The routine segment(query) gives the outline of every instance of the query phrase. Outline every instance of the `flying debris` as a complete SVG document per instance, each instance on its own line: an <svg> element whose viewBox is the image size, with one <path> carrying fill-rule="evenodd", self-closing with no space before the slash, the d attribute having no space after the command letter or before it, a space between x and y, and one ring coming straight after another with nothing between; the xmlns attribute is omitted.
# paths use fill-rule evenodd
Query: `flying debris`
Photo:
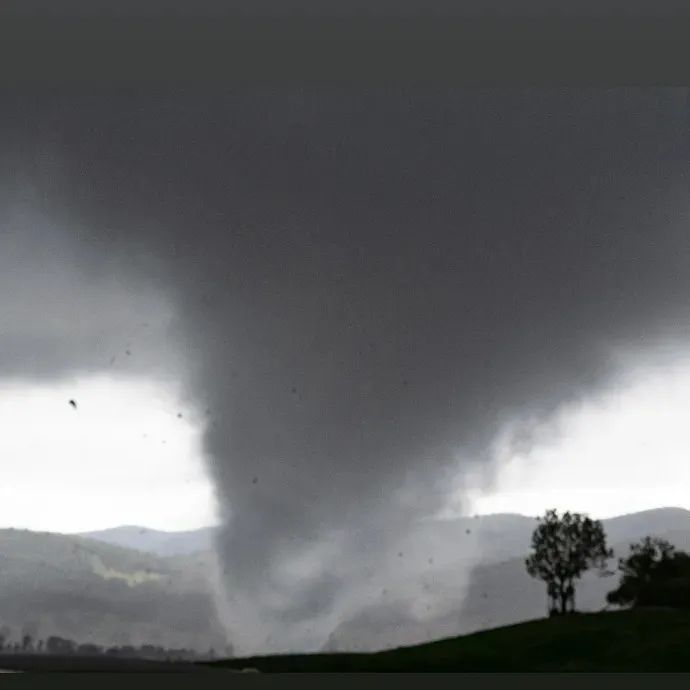
<svg viewBox="0 0 690 690"><path fill-rule="evenodd" d="M126 351L126 355L129 356L131 355L131 352L128 348Z"/></svg>
<svg viewBox="0 0 690 690"><path fill-rule="evenodd" d="M177 417L181 419L183 417L182 413L178 413L177 416Z"/></svg>
<svg viewBox="0 0 690 690"><path fill-rule="evenodd" d="M75 400L71 399L70 401L69 399L69 405L73 407L76 411L77 408L77 404Z"/></svg>
<svg viewBox="0 0 690 690"><path fill-rule="evenodd" d="M252 481L253 484L257 484L258 482L258 478L256 477L254 477Z"/></svg>

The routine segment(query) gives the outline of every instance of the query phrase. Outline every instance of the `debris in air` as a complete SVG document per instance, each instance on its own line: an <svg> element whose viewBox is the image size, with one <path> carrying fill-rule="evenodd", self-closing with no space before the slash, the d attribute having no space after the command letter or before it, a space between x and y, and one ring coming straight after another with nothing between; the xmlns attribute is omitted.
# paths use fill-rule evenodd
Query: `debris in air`
<svg viewBox="0 0 690 690"><path fill-rule="evenodd" d="M177 416L177 417L181 419L183 417L182 413L178 413Z"/></svg>
<svg viewBox="0 0 690 690"><path fill-rule="evenodd" d="M126 355L129 356L131 355L131 351L129 350L130 349L126 350Z"/></svg>
<svg viewBox="0 0 690 690"><path fill-rule="evenodd" d="M257 484L258 482L258 478L256 477L254 477L252 481L253 484Z"/></svg>
<svg viewBox="0 0 690 690"><path fill-rule="evenodd" d="M69 405L73 407L73 409L77 410L77 404L75 400L71 399L70 401L69 399Z"/></svg>
<svg viewBox="0 0 690 690"><path fill-rule="evenodd" d="M471 533L471 530L470 529L466 529L466 534L470 535L469 534Z"/></svg>

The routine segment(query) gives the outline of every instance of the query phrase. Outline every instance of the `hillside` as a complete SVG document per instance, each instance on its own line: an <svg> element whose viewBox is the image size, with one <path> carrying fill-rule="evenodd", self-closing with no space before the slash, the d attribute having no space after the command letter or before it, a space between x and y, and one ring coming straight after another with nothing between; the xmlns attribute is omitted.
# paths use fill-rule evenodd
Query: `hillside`
<svg viewBox="0 0 690 690"><path fill-rule="evenodd" d="M538 620L416 646L368 654L328 654L258 657L219 662L213 665L237 669L252 668L265 672L537 672L581 671L586 672L617 672L690 671L690 656L687 651L690 640L690 612L653 610L632 610L592 614L581 614L560 618Z"/></svg>
<svg viewBox="0 0 690 690"><path fill-rule="evenodd" d="M546 606L545 585L526 574L524 562L535 520L523 517L515 522L497 515L475 519L467 518L444 522L443 526L447 554L445 560L435 564L433 570L391 584L377 603L354 613L333 630L323 648L323 652L365 651L412 644L540 618L544 615ZM603 520L610 542L618 556L627 553L629 543L649 534L664 537L681 549L690 550L690 511L675 509L660 509ZM615 587L618 577L602 577L588 572L578 584L576 599L580 611L599 611L606 607L605 594ZM461 561L459 546L473 538L479 538L478 557L475 561ZM467 525L475 522L470 535L466 534ZM425 604L420 615L420 602ZM499 536L494 542L491 534ZM431 532L432 525L424 527ZM482 547L484 540L491 542Z"/></svg>
<svg viewBox="0 0 690 690"><path fill-rule="evenodd" d="M0 531L0 632L6 639L16 640L26 633L36 639L56 635L103 645L156 644L167 647L186 647L201 651L225 648L225 637L217 617L207 574L208 564L205 558L161 558L155 555L114 546L74 536L6 529Z"/></svg>
<svg viewBox="0 0 690 690"><path fill-rule="evenodd" d="M415 541L437 542L441 548L458 552L470 537L478 555L477 560L484 563L501 561L523 556L529 551L531 535L536 525L536 518L517 514L495 514L442 520L430 520L420 523L412 534ZM610 544L627 544L646 534L660 535L672 532L690 534L690 511L680 508L657 508L601 520Z"/></svg>

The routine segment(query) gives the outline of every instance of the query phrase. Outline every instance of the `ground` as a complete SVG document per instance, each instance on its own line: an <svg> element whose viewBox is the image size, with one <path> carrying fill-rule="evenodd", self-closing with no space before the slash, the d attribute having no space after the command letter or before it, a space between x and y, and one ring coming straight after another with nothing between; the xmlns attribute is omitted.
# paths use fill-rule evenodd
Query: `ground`
<svg viewBox="0 0 690 690"><path fill-rule="evenodd" d="M625 611L580 614L528 622L416 646L369 654L326 654L262 657L216 662L215 665L234 668L254 668L262 672L301 671L438 671L454 672L617 671L649 672L654 671L690 671L690 611L660 610L629 610Z"/></svg>

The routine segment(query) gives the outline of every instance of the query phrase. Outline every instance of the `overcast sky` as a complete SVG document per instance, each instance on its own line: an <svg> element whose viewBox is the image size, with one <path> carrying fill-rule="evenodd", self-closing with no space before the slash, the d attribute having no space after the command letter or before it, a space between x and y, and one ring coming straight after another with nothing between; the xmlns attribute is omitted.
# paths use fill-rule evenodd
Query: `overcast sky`
<svg viewBox="0 0 690 690"><path fill-rule="evenodd" d="M685 90L535 91L125 89L33 89L2 93L0 141L6 166L0 184L0 412L3 417L3 492L19 487L28 500L7 499L1 522L66 529L136 522L172 529L218 520L224 525L218 544L228 621L243 620L232 641L241 652L316 646L340 618L369 602L400 563L396 546L415 520L450 511L541 511L553 503L601 514L679 502L689 403L678 382L687 379L690 274L688 98Z"/></svg>

